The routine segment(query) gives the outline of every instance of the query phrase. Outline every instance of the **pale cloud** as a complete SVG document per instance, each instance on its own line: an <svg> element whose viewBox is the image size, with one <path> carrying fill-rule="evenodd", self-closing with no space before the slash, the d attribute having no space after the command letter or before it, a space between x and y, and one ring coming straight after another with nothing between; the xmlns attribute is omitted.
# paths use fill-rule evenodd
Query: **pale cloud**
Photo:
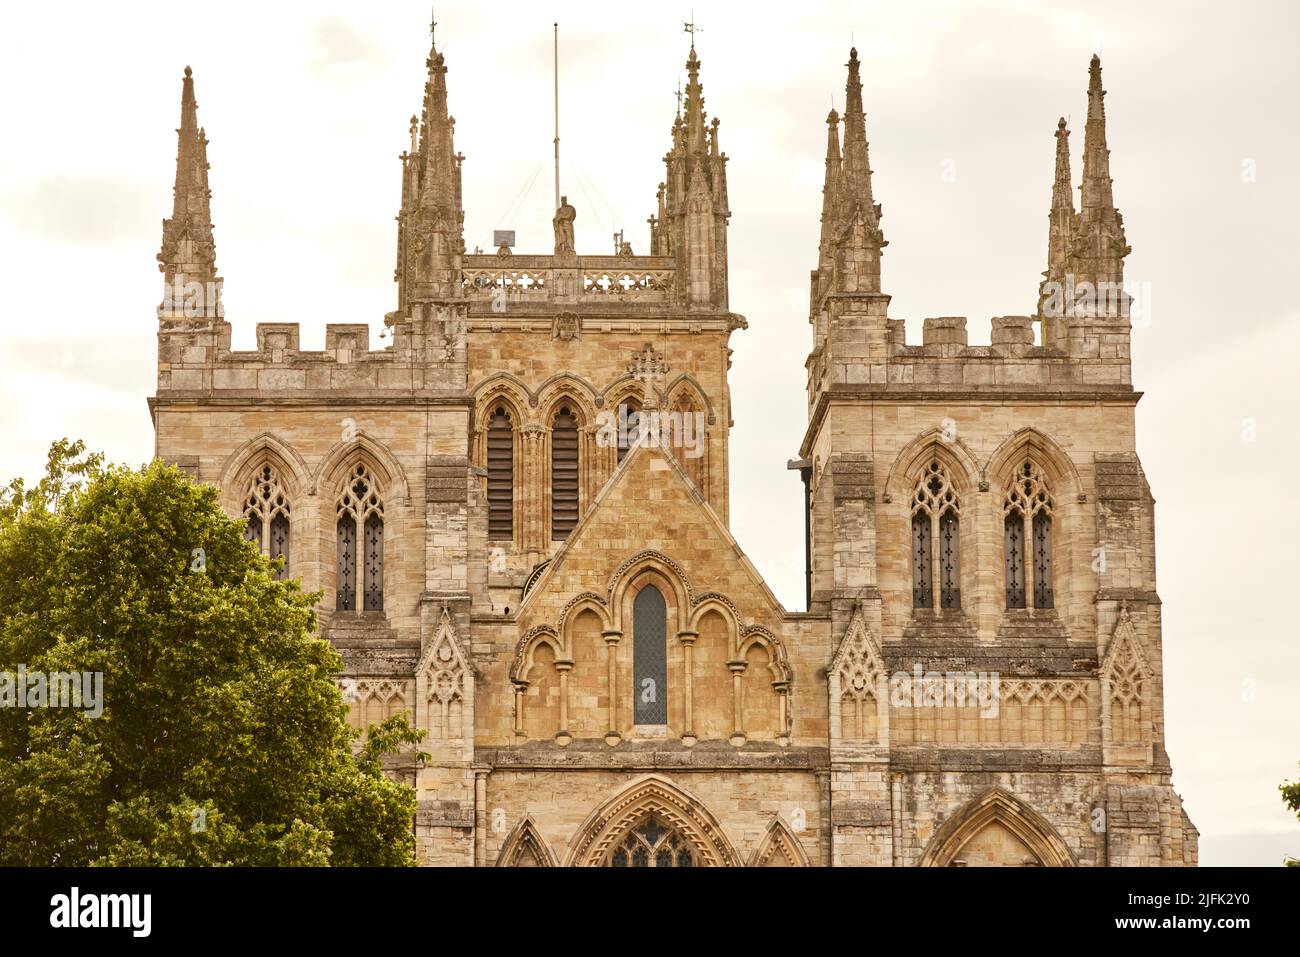
<svg viewBox="0 0 1300 957"><path fill-rule="evenodd" d="M1114 191L1133 247L1127 275L1151 286L1155 318L1133 337L1139 451L1157 500L1158 561L1164 620L1168 740L1179 789L1203 835L1204 863L1274 856L1300 829L1279 802L1276 785L1297 772L1300 638L1288 615L1297 514L1285 506L1300 460L1293 445L1298 316L1286 290L1295 259L1300 129L1289 120L1300 91L1292 39L1300 30L1300 9L1281 2L1228 10L1170 2L1043 5L1021 2L896 4L834 3L785 7L777 24L748 6L696 0L707 111L718 114L729 163L731 304L751 325L733 337L732 525L737 537L787 608L803 607L801 483L785 469L806 426L807 276L816 256L827 109L843 106L845 61L851 33L861 54L876 197L884 206L883 284L914 342L926 315L968 315L972 342L988 342L989 317L1029 311L1044 264L1056 117L1070 117L1076 182L1079 175L1088 57L1102 41ZM393 231L408 118L419 111L428 41L426 6L358 13L354 4L227 4L220 11L143 3L130 33L113 30L121 12L98 4L16 7L0 51L0 113L9 149L0 156L0 261L6 264L0 399L7 411L0 476L38 474L51 438L81 435L119 461L141 462L154 444L144 397L153 392L159 224L170 212L181 68L194 64L201 121L208 131L218 260L236 347L251 347L256 322L300 321L304 348L320 348L325 322L370 322L373 342L393 301ZM643 245L688 51L677 13L577 1L560 7L563 187L578 207L578 247L605 251L616 222ZM463 5L439 18L458 146L465 154L466 243L489 247L493 228L516 228L522 252L548 249L551 239L551 24L558 11L523 2ZM515 215L504 215L540 163L540 174ZM1257 442L1241 442L1242 419L1257 419ZM955 183L940 177L946 160L955 162ZM1242 699L1245 680L1256 681L1254 702Z"/></svg>
<svg viewBox="0 0 1300 957"><path fill-rule="evenodd" d="M316 22L311 30L315 56L312 64L320 69L372 65L382 61L386 50L368 31L340 16L327 16Z"/></svg>
<svg viewBox="0 0 1300 957"><path fill-rule="evenodd" d="M156 185L131 179L98 176L89 170L86 176L58 175L19 185L9 184L0 196L0 208L16 229L26 235L57 243L73 245L103 245L129 243L157 231L162 217L150 209L156 198Z"/></svg>

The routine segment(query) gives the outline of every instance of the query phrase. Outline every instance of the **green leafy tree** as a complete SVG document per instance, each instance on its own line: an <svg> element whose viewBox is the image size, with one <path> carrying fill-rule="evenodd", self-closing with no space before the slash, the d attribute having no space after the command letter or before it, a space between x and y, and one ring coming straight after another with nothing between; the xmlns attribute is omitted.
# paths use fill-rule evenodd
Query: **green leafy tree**
<svg viewBox="0 0 1300 957"><path fill-rule="evenodd" d="M1294 783L1282 783L1279 787L1285 806L1300 819L1300 782ZM1300 867L1300 858L1287 857L1285 861L1286 866L1293 867Z"/></svg>
<svg viewBox="0 0 1300 957"><path fill-rule="evenodd" d="M102 672L102 714L95 716L87 694L81 708L0 706L0 865L409 865L414 863L414 791L384 775L384 757L413 747L423 737L399 716L371 729L358 754L334 677L343 663L329 643L313 636L317 595L305 594L296 581L274 581L274 568L243 536L244 524L224 515L215 487L195 484L175 468L157 461L139 470L107 465L80 442L53 445L44 478L31 488L18 479L0 492L0 673Z"/></svg>

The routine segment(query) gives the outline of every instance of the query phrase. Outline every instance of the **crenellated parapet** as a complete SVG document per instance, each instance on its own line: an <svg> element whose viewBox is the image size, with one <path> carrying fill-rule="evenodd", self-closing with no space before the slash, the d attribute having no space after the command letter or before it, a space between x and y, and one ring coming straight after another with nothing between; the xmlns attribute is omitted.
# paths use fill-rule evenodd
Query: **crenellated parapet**
<svg viewBox="0 0 1300 957"><path fill-rule="evenodd" d="M396 397L435 393L464 395L466 376L465 322L462 310L434 310L430 318L397 323L391 344L373 349L368 325L361 323L327 324L324 350L301 350L299 323L259 323L256 330L256 350L231 350L231 325L225 321L173 320L163 324L159 332L158 397L174 393L245 395L291 399L328 399L345 391L350 397L391 394Z"/></svg>
<svg viewBox="0 0 1300 957"><path fill-rule="evenodd" d="M1059 393L1131 392L1130 351L1130 297L1123 285L1123 260L1128 251L1121 217L1113 204L1098 57L1090 65L1081 212L1075 211L1070 188L1069 131L1063 118L1057 123L1055 168L1049 224L1048 263L1033 314L993 317L987 345L970 345L964 317L925 318L921 344L906 342L903 320L889 316L889 296L881 291L879 268L883 243L879 205L874 202L857 56L850 51L843 153L840 147L838 113L830 114L818 268L811 273L810 321L813 326L813 348L807 360L809 412L833 392L953 388L984 392Z"/></svg>

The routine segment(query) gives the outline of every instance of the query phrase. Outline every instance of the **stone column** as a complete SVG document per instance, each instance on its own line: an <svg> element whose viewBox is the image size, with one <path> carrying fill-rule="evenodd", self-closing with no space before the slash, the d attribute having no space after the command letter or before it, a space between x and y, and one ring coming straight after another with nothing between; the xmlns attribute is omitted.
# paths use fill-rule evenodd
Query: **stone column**
<svg viewBox="0 0 1300 957"><path fill-rule="evenodd" d="M684 729L682 737L683 744L689 747L694 745L698 740L693 730L693 646L699 635L698 631L688 630L683 630L678 632L678 638L683 647L685 679L684 688Z"/></svg>
<svg viewBox="0 0 1300 957"><path fill-rule="evenodd" d="M474 857L474 866L486 866L487 811L486 804L486 783L489 772L487 769L474 769L475 778Z"/></svg>
<svg viewBox="0 0 1300 957"><path fill-rule="evenodd" d="M602 633L607 645L607 682L609 710L608 717L608 731L605 738L606 743L611 746L617 745L621 739L619 731L617 681L617 650L622 631L605 629Z"/></svg>
<svg viewBox="0 0 1300 957"><path fill-rule="evenodd" d="M734 746L739 746L745 743L745 735L743 725L743 690L742 677L746 668L746 662L740 661L735 661L727 663L733 677L733 733L729 742Z"/></svg>
<svg viewBox="0 0 1300 957"><path fill-rule="evenodd" d="M567 728L569 715L569 674L573 667L573 662L569 660L556 660L555 666L560 682L560 699L559 728L555 736L556 743L562 746L567 746L573 740Z"/></svg>

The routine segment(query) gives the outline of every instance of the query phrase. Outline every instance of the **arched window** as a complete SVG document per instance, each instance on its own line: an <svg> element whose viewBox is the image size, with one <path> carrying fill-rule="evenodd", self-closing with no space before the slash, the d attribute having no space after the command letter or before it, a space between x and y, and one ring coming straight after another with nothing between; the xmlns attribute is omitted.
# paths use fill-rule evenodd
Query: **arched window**
<svg viewBox="0 0 1300 957"><path fill-rule="evenodd" d="M667 651L666 630L667 612L665 598L654 585L647 585L636 596L633 607L633 669L634 723L638 725L661 725L667 723Z"/></svg>
<svg viewBox="0 0 1300 957"><path fill-rule="evenodd" d="M622 463L628 451L638 440L640 434L642 402L634 397L628 397L621 402L619 408L619 430L617 448L617 462Z"/></svg>
<svg viewBox="0 0 1300 957"><path fill-rule="evenodd" d="M513 427L511 420L504 406L497 406L488 423L486 457L489 539L497 541L513 539L514 481L513 460L514 456Z"/></svg>
<svg viewBox="0 0 1300 957"><path fill-rule="evenodd" d="M608 861L608 867L691 867L696 866L689 842L681 833L653 814L630 830L611 852Z"/></svg>
<svg viewBox="0 0 1300 957"><path fill-rule="evenodd" d="M579 501L579 436L577 419L568 406L563 406L553 420L551 439L552 540L566 540L578 521Z"/></svg>
<svg viewBox="0 0 1300 957"><path fill-rule="evenodd" d="M348 481L336 503L337 557L336 609L343 611L357 610L358 580L360 576L361 606L365 611L383 611L383 503L376 483L365 465L359 462L350 470Z"/></svg>
<svg viewBox="0 0 1300 957"><path fill-rule="evenodd" d="M1004 504L1004 544L1006 600L1008 610L1026 608L1031 594L1034 608L1047 609L1054 607L1053 587L1052 526L1053 501L1043 470L1027 458L1017 472L1016 478L1009 488ZM1027 531L1032 539L1026 540Z"/></svg>
<svg viewBox="0 0 1300 957"><path fill-rule="evenodd" d="M274 467L268 463L256 471L245 499L244 516L247 522L245 538L256 543L258 550L273 559L284 558L284 565L274 576L278 581L289 577L290 504Z"/></svg>
<svg viewBox="0 0 1300 957"><path fill-rule="evenodd" d="M704 466L705 444L705 416L697 408L691 396L684 392L675 400L670 420L674 455L698 489L704 492L705 474Z"/></svg>
<svg viewBox="0 0 1300 957"><path fill-rule="evenodd" d="M960 501L953 487L946 467L936 459L927 466L913 493L911 526L912 540L911 554L914 609L929 609L934 607L936 577L939 585L939 608L944 609L959 609L961 605L960 570Z"/></svg>

